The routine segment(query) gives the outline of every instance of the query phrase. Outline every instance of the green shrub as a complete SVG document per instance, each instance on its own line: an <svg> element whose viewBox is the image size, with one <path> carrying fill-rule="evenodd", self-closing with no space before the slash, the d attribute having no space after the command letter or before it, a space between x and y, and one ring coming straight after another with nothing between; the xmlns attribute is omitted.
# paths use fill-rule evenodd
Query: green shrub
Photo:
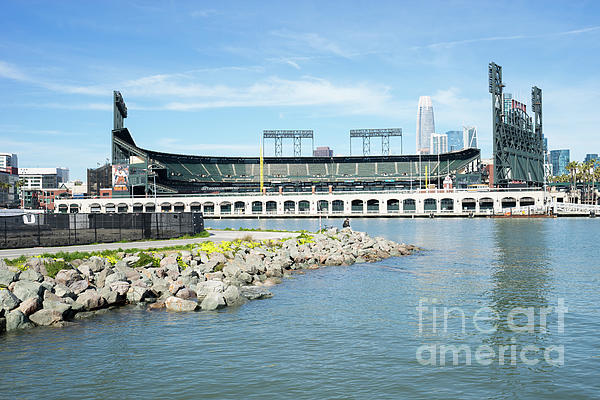
<svg viewBox="0 0 600 400"><path fill-rule="evenodd" d="M52 262L45 265L48 276L54 278L60 270L72 269L73 267L72 265L64 261L60 260L56 260Z"/></svg>

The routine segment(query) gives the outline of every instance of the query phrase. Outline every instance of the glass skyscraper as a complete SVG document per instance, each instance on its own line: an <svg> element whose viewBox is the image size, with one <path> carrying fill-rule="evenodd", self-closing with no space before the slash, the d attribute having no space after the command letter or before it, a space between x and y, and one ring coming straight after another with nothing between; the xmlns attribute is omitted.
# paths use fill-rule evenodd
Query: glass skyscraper
<svg viewBox="0 0 600 400"><path fill-rule="evenodd" d="M463 132L459 131L447 131L445 134L447 135L448 147L448 151L455 151L462 150L464 146L463 145Z"/></svg>
<svg viewBox="0 0 600 400"><path fill-rule="evenodd" d="M478 148L477 132L477 128L473 126L468 126L470 127L463 127L463 136L464 148Z"/></svg>
<svg viewBox="0 0 600 400"><path fill-rule="evenodd" d="M431 136L431 144L430 148L431 150L431 154L440 154L448 152L448 137L446 134L442 134L432 133Z"/></svg>
<svg viewBox="0 0 600 400"><path fill-rule="evenodd" d="M556 176L568 174L566 167L570 160L570 150L566 149L559 150L550 150L550 162L552 165L552 172L554 176Z"/></svg>
<svg viewBox="0 0 600 400"><path fill-rule="evenodd" d="M431 152L430 146L431 136L435 131L433 108L431 98L428 96L421 96L419 99L417 116L416 135L416 148L418 154L430 154Z"/></svg>

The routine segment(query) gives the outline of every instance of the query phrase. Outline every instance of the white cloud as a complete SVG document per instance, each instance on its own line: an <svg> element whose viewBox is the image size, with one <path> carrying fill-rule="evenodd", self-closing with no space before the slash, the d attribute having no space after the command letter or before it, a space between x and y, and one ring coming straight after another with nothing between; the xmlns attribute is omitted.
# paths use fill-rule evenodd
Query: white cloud
<svg viewBox="0 0 600 400"><path fill-rule="evenodd" d="M499 36L476 38L451 41L446 41L428 44L429 45L411 47L412 49L433 48L447 48L459 45L482 42L499 41L521 40L526 39L531 39L550 38L564 36L574 35L593 32L600 30L600 26L594 26L592 27L584 28L566 31L533 35L521 35Z"/></svg>

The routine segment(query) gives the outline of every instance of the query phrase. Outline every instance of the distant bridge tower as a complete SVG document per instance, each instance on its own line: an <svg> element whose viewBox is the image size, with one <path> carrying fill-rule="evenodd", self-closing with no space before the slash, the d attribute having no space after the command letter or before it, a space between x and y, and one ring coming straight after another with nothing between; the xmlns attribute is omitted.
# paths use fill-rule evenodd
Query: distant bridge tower
<svg viewBox="0 0 600 400"><path fill-rule="evenodd" d="M301 157L302 145L302 139L311 139L311 144L314 149L314 137L313 130L263 130L263 144L265 139L274 139L275 157L282 157L282 143L283 139L293 139L294 147L294 157Z"/></svg>
<svg viewBox="0 0 600 400"><path fill-rule="evenodd" d="M388 128L386 129L360 129L350 130L350 155L352 155L352 139L357 137L362 138L363 148L363 156L370 155L370 137L382 137L382 155L389 155L390 151L389 138L393 136L399 136L401 139L401 148L400 153L402 154L403 151L402 146L402 128Z"/></svg>

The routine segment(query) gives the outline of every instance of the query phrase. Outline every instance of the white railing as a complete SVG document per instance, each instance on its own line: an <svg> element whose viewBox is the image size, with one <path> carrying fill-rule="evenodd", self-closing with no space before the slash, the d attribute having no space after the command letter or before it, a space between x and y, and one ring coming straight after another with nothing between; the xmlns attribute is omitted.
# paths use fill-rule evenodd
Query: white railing
<svg viewBox="0 0 600 400"><path fill-rule="evenodd" d="M557 202L552 204L553 209L558 212L577 213L584 213L588 214L594 212L592 213L600 214L600 205L577 204L575 203L559 203Z"/></svg>

